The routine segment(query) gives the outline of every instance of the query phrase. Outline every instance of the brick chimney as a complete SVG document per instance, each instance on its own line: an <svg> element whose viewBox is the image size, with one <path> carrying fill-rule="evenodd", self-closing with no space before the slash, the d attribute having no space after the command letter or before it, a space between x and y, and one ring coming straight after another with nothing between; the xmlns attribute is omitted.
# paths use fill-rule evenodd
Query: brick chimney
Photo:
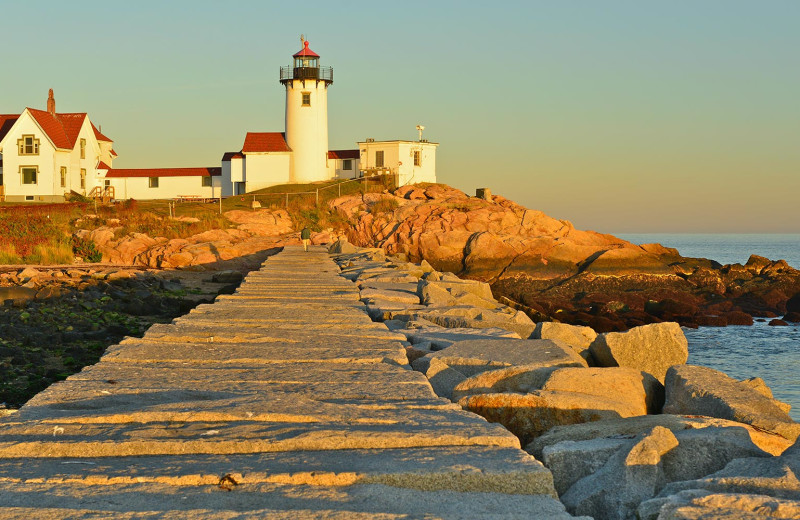
<svg viewBox="0 0 800 520"><path fill-rule="evenodd" d="M53 89L49 89L49 96L47 102L47 110L51 115L55 116L56 111L54 95Z"/></svg>

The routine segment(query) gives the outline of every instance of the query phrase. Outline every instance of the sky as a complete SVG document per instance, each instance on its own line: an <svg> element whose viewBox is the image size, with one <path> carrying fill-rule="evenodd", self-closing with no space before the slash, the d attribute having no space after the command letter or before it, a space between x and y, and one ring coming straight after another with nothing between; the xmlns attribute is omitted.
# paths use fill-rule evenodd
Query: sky
<svg viewBox="0 0 800 520"><path fill-rule="evenodd" d="M19 113L26 107L45 109L48 88L54 88L58 112L86 112L116 144L115 168L216 166L224 152L240 150L247 131L284 131L284 92L278 72L301 47L300 35L305 34L324 66L333 66L335 80L328 95L330 149L353 148L362 139L416 139L415 125L424 124L426 139L437 142L437 178L472 195L479 186L582 228L611 233L698 232L800 233L800 1L794 0L582 0L480 2L471 0L299 2L173 0L0 2L4 42L0 60L0 113Z"/></svg>

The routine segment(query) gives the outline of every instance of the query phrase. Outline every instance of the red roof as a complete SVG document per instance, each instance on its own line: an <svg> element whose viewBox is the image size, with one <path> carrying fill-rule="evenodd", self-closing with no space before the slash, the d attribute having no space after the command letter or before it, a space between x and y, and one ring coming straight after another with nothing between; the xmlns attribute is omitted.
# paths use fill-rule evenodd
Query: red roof
<svg viewBox="0 0 800 520"><path fill-rule="evenodd" d="M107 137L98 130L93 123L90 122L96 138L99 141L113 142L113 140Z"/></svg>
<svg viewBox="0 0 800 520"><path fill-rule="evenodd" d="M197 168L162 168L140 169L110 169L105 176L108 178L139 177L172 177L195 176L221 176L222 172L220 167L201 167Z"/></svg>
<svg viewBox="0 0 800 520"><path fill-rule="evenodd" d="M229 161L234 158L242 158L245 156L240 152L227 152L222 156L222 161Z"/></svg>
<svg viewBox="0 0 800 520"><path fill-rule="evenodd" d="M242 153L275 152L288 152L292 151L286 142L284 133L278 132L247 132L242 151Z"/></svg>
<svg viewBox="0 0 800 520"><path fill-rule="evenodd" d="M332 150L328 152L328 159L360 159L360 150L356 149L352 150Z"/></svg>
<svg viewBox="0 0 800 520"><path fill-rule="evenodd" d="M311 50L309 48L309 43L307 40L303 42L305 47L297 53L292 56L296 58L300 57L319 58L319 56Z"/></svg>
<svg viewBox="0 0 800 520"><path fill-rule="evenodd" d="M116 157L117 156L119 155L113 150L113 147L110 152L110 154Z"/></svg>
<svg viewBox="0 0 800 520"><path fill-rule="evenodd" d="M40 110L28 108L30 113L57 148L62 149L73 149L84 120L88 114L85 113L66 113L53 115L48 112Z"/></svg>
<svg viewBox="0 0 800 520"><path fill-rule="evenodd" d="M19 117L19 114L5 114L7 115L0 114L0 141L5 137Z"/></svg>
<svg viewBox="0 0 800 520"><path fill-rule="evenodd" d="M102 161L100 161L97 167L97 169L112 170L110 169L112 168Z"/></svg>

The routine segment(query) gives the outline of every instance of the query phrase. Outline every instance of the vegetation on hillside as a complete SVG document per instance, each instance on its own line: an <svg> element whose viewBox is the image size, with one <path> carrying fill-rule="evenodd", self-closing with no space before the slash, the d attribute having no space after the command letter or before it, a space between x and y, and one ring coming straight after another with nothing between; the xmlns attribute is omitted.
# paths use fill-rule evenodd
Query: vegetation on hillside
<svg viewBox="0 0 800 520"><path fill-rule="evenodd" d="M97 262L101 258L92 244L73 236L76 230L83 229L95 229L102 226L114 227L116 239L132 233L141 233L153 237L184 238L215 229L223 229L232 225L221 213L233 210L251 210L254 200L264 208L288 210L296 229L307 227L315 231L330 228L340 230L347 226L347 221L329 209L326 201L337 197L368 192L379 192L391 187L389 178L367 180L336 180L322 183L290 184L270 187L246 194L226 198L221 202L174 202L169 200L123 201L110 205L95 204L87 199L59 204L0 204L0 264L71 264L76 256L87 262ZM388 201L376 204L373 212L389 211Z"/></svg>

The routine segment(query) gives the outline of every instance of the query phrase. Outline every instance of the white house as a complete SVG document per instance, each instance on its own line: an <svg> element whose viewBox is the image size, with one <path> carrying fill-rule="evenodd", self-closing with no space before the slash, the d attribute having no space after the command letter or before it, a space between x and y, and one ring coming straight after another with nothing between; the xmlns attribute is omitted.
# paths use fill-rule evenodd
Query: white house
<svg viewBox="0 0 800 520"><path fill-rule="evenodd" d="M102 189L102 172L110 167L116 155L112 147L113 141L101 133L90 120L86 113L57 113L52 88L49 92L46 111L27 108L20 114L0 115L0 201L59 202L65 200L65 195L72 191L85 195L90 194L94 188Z"/></svg>
<svg viewBox="0 0 800 520"><path fill-rule="evenodd" d="M421 139L417 141L394 140L384 141L377 141L368 138L365 142L358 142L360 154L360 170L363 175L369 175L384 172L396 174L398 178L398 185L421 183L436 183L435 157L438 144Z"/></svg>

